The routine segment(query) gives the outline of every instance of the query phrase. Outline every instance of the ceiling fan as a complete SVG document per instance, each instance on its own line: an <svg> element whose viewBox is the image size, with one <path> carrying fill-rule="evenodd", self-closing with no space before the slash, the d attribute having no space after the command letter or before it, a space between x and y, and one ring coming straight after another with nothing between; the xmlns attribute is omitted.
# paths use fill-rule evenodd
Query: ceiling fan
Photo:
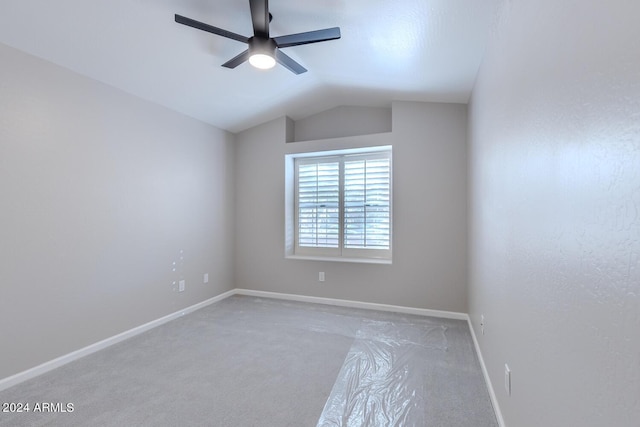
<svg viewBox="0 0 640 427"><path fill-rule="evenodd" d="M339 26L331 28L275 37L270 37L269 27L272 17L268 9L268 0L249 0L254 34L252 37L247 37L216 27L176 14L174 20L178 23L235 40L248 44L247 49L221 66L233 69L247 60L255 67L263 69L272 68L277 62L297 75L308 71L302 66L280 50L283 48L337 39L341 37Z"/></svg>

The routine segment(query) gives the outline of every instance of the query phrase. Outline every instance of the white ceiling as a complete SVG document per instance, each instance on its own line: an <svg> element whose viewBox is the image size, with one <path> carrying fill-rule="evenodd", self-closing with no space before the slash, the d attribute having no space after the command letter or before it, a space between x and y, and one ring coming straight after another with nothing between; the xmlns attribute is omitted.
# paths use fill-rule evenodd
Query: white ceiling
<svg viewBox="0 0 640 427"><path fill-rule="evenodd" d="M340 40L287 48L282 50L310 71L298 76L280 66L268 71L258 70L245 63L233 70L219 66L247 48L245 44L174 23L175 13L247 36L252 36L249 0L0 0L0 38L1 42L218 127L235 132L283 115L298 119L340 105L388 106L392 100L467 102L472 88L499 0L271 0L268 5L272 14L271 35L275 36L340 26L342 35Z"/></svg>

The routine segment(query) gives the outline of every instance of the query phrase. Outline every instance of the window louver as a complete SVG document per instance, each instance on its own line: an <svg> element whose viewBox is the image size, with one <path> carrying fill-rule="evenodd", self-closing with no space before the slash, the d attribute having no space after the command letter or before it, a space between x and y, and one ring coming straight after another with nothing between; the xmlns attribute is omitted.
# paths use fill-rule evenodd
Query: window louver
<svg viewBox="0 0 640 427"><path fill-rule="evenodd" d="M374 159L370 160L344 161L344 248L390 249L390 165L389 159Z"/></svg>
<svg viewBox="0 0 640 427"><path fill-rule="evenodd" d="M300 246L307 247L326 247L335 248L339 247L340 222L339 201L339 163L335 162L317 163L299 165L298 172L298 241Z"/></svg>

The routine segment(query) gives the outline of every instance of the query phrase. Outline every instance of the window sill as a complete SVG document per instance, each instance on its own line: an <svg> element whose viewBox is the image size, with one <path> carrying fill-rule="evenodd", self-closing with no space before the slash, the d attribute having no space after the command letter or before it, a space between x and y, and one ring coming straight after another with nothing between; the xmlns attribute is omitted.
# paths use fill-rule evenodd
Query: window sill
<svg viewBox="0 0 640 427"><path fill-rule="evenodd" d="M284 258L295 260L319 261L332 262L362 263L367 264L375 264L392 265L392 259L374 258L355 258L341 257L319 256L293 255L288 255Z"/></svg>

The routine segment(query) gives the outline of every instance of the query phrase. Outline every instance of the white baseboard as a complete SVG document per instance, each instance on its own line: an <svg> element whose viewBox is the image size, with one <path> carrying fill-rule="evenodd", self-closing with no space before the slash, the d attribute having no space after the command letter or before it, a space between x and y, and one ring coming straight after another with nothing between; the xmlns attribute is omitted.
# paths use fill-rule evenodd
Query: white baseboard
<svg viewBox="0 0 640 427"><path fill-rule="evenodd" d="M496 415L497 421L500 427L506 427L499 405L496 394L487 370L473 326L470 318L467 314L467 319L473 340L476 351L487 386L494 411Z"/></svg>
<svg viewBox="0 0 640 427"><path fill-rule="evenodd" d="M0 391L1 391L59 367L78 359L103 349L168 322L233 295L236 293L234 289L186 308L149 322L85 347L39 365L6 378L0 380Z"/></svg>
<svg viewBox="0 0 640 427"><path fill-rule="evenodd" d="M242 295L305 302L347 307L365 309L394 312L451 319L468 320L468 315L464 313L426 309L391 305L338 299L290 294L244 289L236 289L236 294Z"/></svg>

